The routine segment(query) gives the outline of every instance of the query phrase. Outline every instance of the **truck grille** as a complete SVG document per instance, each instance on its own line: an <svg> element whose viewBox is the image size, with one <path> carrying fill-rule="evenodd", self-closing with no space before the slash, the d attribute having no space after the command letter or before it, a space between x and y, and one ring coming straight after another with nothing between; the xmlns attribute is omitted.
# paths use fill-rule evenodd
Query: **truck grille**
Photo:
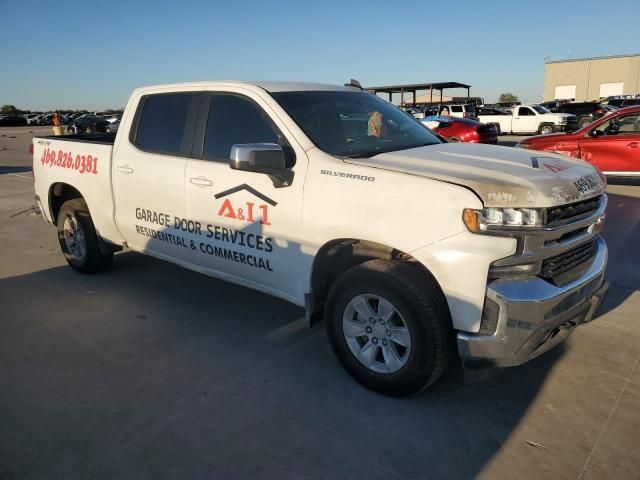
<svg viewBox="0 0 640 480"><path fill-rule="evenodd" d="M589 241L563 253L544 260L541 267L540 276L549 281L555 285L562 285L568 283L582 274L584 269L588 268L596 253L595 239Z"/></svg>
<svg viewBox="0 0 640 480"><path fill-rule="evenodd" d="M547 225L551 225L569 220L572 220L578 217L592 213L599 208L602 196L599 196L586 200L562 206L550 208L547 211Z"/></svg>

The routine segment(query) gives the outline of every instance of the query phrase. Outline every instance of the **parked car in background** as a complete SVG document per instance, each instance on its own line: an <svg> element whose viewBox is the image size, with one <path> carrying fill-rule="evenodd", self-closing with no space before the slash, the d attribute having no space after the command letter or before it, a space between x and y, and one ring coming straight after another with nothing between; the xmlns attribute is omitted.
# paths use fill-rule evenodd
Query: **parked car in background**
<svg viewBox="0 0 640 480"><path fill-rule="evenodd" d="M120 118L116 120L108 123L105 127L105 132L108 133L115 133L117 132L120 125Z"/></svg>
<svg viewBox="0 0 640 480"><path fill-rule="evenodd" d="M121 119L121 115L119 114L114 114L103 117L110 123L119 122Z"/></svg>
<svg viewBox="0 0 640 480"><path fill-rule="evenodd" d="M102 117L91 115L84 115L73 120L68 129L70 133L87 133L106 132L106 128L109 123L107 120Z"/></svg>
<svg viewBox="0 0 640 480"><path fill-rule="evenodd" d="M39 117L36 124L42 126L48 126L54 124L54 120L55 113L49 113L43 115ZM70 120L68 116L64 114L61 114L60 117L63 125L66 125L70 123Z"/></svg>
<svg viewBox="0 0 640 480"><path fill-rule="evenodd" d="M640 98L612 98L602 103L609 106L621 108L631 106L640 105Z"/></svg>
<svg viewBox="0 0 640 480"><path fill-rule="evenodd" d="M556 108L553 112L560 113L565 113L575 115L577 119L577 127L580 129L591 123L595 120L605 115L610 112L612 107L608 107L600 103L588 102L571 102L569 103L565 103Z"/></svg>
<svg viewBox="0 0 640 480"><path fill-rule="evenodd" d="M429 128L445 139L456 142L475 143L497 144L498 138L496 126L481 123L477 121L462 118L439 116L429 116L421 120L421 123Z"/></svg>
<svg viewBox="0 0 640 480"><path fill-rule="evenodd" d="M475 106L471 104L451 104L449 105L443 105L440 109L439 115L444 116L448 116L460 118L475 119L476 117Z"/></svg>
<svg viewBox="0 0 640 480"><path fill-rule="evenodd" d="M503 133L532 134L536 133L543 134L549 134L556 132L570 131L576 129L576 116L562 113L552 113L545 108L538 105L520 105L507 110L497 110L498 114L487 114L483 113L478 116L479 121L483 123L495 125L499 134Z"/></svg>
<svg viewBox="0 0 640 480"><path fill-rule="evenodd" d="M548 101L540 103L539 105L553 112L553 111L562 105L569 102L569 100L563 100L555 99L557 100Z"/></svg>
<svg viewBox="0 0 640 480"><path fill-rule="evenodd" d="M585 160L600 169L607 176L640 176L640 106L616 110L573 133L532 137L521 141L516 146L521 148L558 153Z"/></svg>
<svg viewBox="0 0 640 480"><path fill-rule="evenodd" d="M35 125L38 123L36 123L38 119L40 116L40 114L27 114L23 117L26 119L27 123L27 125Z"/></svg>
<svg viewBox="0 0 640 480"><path fill-rule="evenodd" d="M27 126L27 121L24 117L17 115L4 115L0 117L0 126Z"/></svg>

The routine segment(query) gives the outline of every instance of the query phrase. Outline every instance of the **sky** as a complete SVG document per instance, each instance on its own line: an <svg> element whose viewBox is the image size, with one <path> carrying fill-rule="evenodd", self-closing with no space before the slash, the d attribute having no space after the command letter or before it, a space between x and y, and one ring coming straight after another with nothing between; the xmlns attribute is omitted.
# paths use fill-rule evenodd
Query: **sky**
<svg viewBox="0 0 640 480"><path fill-rule="evenodd" d="M640 52L640 1L489 1L348 1L250 1L134 0L78 1L0 0L0 105L12 104L21 109L102 109L123 107L134 87L184 81L213 80L287 80L342 84L355 77L363 86L454 81L472 85L471 95L484 97L487 102L495 101L501 92L512 92L525 101L541 101L544 85L544 62L550 60Z"/></svg>

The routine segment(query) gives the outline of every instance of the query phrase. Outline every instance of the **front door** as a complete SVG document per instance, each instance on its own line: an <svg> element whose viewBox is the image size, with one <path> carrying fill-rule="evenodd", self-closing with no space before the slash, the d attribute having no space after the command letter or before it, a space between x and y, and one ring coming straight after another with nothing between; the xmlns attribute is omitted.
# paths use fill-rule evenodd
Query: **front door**
<svg viewBox="0 0 640 480"><path fill-rule="evenodd" d="M236 281L254 286L259 285L288 297L300 298L302 290L299 279L301 247L299 239L304 176L306 172L306 156L300 148L290 144L283 135L282 130L260 104L260 98L253 99L234 91L212 92L210 107L200 117L206 123L201 152L195 153L198 158L188 160L185 179L187 217L194 222L197 229L191 235L193 262L222 277L230 277ZM247 143L278 143L290 152L290 161L294 176L290 186L277 187L268 175L230 169L229 158L232 145Z"/></svg>
<svg viewBox="0 0 640 480"><path fill-rule="evenodd" d="M611 118L595 127L597 135L589 134L580 143L580 158L590 162L606 173L626 175L633 174L640 175L640 112L636 112Z"/></svg>
<svg viewBox="0 0 640 480"><path fill-rule="evenodd" d="M130 137L121 141L114 152L113 181L116 223L129 247L135 250L151 252L165 258L189 261L190 256L184 233L175 228L176 220L185 217L184 176L188 156L191 152L194 128L199 102L203 94L193 92L182 92L174 94L152 94L141 97Z"/></svg>
<svg viewBox="0 0 640 480"><path fill-rule="evenodd" d="M515 114L514 114L512 126L513 128L513 132L526 133L536 132L538 128L537 121L537 115L529 106L516 106L514 109Z"/></svg>

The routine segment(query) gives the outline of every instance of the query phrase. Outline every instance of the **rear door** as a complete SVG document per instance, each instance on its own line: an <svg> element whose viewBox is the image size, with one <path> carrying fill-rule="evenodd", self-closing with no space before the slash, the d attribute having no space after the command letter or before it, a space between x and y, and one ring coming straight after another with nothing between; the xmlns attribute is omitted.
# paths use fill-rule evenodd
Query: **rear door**
<svg viewBox="0 0 640 480"><path fill-rule="evenodd" d="M538 117L534 111L534 110L527 106L516 106L514 109L514 113L512 125L513 132L526 133L536 132L538 129Z"/></svg>
<svg viewBox="0 0 640 480"><path fill-rule="evenodd" d="M199 106L204 94L196 92L181 92L144 95L140 99L129 137L121 141L114 152L112 173L117 225L128 245L135 250L152 252L162 257L189 262L190 256L185 232L181 227L185 217L184 174L188 157L191 153L195 123Z"/></svg>
<svg viewBox="0 0 640 480"><path fill-rule="evenodd" d="M598 136L594 136L590 133L580 141L580 158L590 162L606 173L613 174L629 175L631 174L640 175L640 111L614 117L600 124L592 130L598 132Z"/></svg>
<svg viewBox="0 0 640 480"><path fill-rule="evenodd" d="M285 138L285 127L265 103L251 92L231 88L226 91L211 92L210 101L201 114L196 136L198 144L193 158L188 161L185 180L187 218L196 223L197 229L189 236L193 263L218 276L230 278L239 283L262 286L273 292L285 293L285 297L298 296L301 286L299 280L301 245L299 241L301 222L303 184L307 166L304 151ZM289 186L277 186L269 175L230 169L229 163L231 145L247 143L278 143L291 153L288 160L294 177Z"/></svg>

